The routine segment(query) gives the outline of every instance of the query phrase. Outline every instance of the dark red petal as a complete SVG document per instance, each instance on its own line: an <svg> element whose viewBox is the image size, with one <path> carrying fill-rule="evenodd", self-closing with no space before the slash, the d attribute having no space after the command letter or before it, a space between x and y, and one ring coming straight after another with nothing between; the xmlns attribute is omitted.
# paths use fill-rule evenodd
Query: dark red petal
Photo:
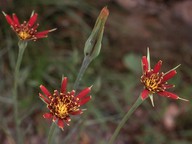
<svg viewBox="0 0 192 144"><path fill-rule="evenodd" d="M64 126L64 121L60 119L59 118L57 124L59 127L60 128L63 130Z"/></svg>
<svg viewBox="0 0 192 144"><path fill-rule="evenodd" d="M36 13L32 15L28 22L28 26L31 27L34 25L37 19L38 14Z"/></svg>
<svg viewBox="0 0 192 144"><path fill-rule="evenodd" d="M54 116L50 113L46 113L42 115L44 116L43 117L47 119L50 119Z"/></svg>
<svg viewBox="0 0 192 144"><path fill-rule="evenodd" d="M149 93L150 92L146 89L144 89L141 94L142 101L143 100L144 100L148 97Z"/></svg>
<svg viewBox="0 0 192 144"><path fill-rule="evenodd" d="M83 89L76 97L80 99L87 95L91 90L91 87L86 87L88 88Z"/></svg>
<svg viewBox="0 0 192 144"><path fill-rule="evenodd" d="M68 116L64 119L69 122L71 121L71 120L70 116Z"/></svg>
<svg viewBox="0 0 192 144"><path fill-rule="evenodd" d="M33 26L33 29L36 30L38 28L39 24L37 24Z"/></svg>
<svg viewBox="0 0 192 144"><path fill-rule="evenodd" d="M69 126L70 125L70 121L71 121L70 117L66 117L65 119L65 123Z"/></svg>
<svg viewBox="0 0 192 144"><path fill-rule="evenodd" d="M166 88L167 89L172 88L176 85L170 84L165 84L162 86Z"/></svg>
<svg viewBox="0 0 192 144"><path fill-rule="evenodd" d="M162 81L160 82L165 82L175 76L177 72L175 71L177 70L171 70L171 71L164 75Z"/></svg>
<svg viewBox="0 0 192 144"><path fill-rule="evenodd" d="M59 94L58 90L54 90L54 92L53 96L58 96Z"/></svg>
<svg viewBox="0 0 192 144"><path fill-rule="evenodd" d="M32 39L34 39L37 40L35 39L47 38L47 35L34 35L36 36Z"/></svg>
<svg viewBox="0 0 192 144"><path fill-rule="evenodd" d="M162 96L168 97L174 99L178 99L180 97L175 94L165 91L162 92L158 92L159 95Z"/></svg>
<svg viewBox="0 0 192 144"><path fill-rule="evenodd" d="M162 65L162 61L160 59L157 64L154 66L154 70L153 71L154 73L158 73L159 72Z"/></svg>
<svg viewBox="0 0 192 144"><path fill-rule="evenodd" d="M74 115L78 115L83 113L82 110L79 110L77 111L72 112L69 114Z"/></svg>
<svg viewBox="0 0 192 144"><path fill-rule="evenodd" d="M64 77L62 81L61 88L61 93L66 93L67 85L67 81L68 81L67 77Z"/></svg>
<svg viewBox="0 0 192 144"><path fill-rule="evenodd" d="M43 97L45 96L43 95L40 93L39 92L39 96L45 103L49 104L50 102L47 98Z"/></svg>
<svg viewBox="0 0 192 144"><path fill-rule="evenodd" d="M18 26L20 26L20 23L16 14L14 14L12 15L14 23Z"/></svg>
<svg viewBox="0 0 192 144"><path fill-rule="evenodd" d="M75 90L72 90L70 93L70 95L75 95Z"/></svg>
<svg viewBox="0 0 192 144"><path fill-rule="evenodd" d="M9 24L9 25L14 26L14 22L10 16L6 14L5 13L5 17L7 21Z"/></svg>
<svg viewBox="0 0 192 144"><path fill-rule="evenodd" d="M35 34L37 36L35 37L40 37L45 36L43 37L47 36L47 35L49 32L49 30L44 30L46 31L39 32Z"/></svg>
<svg viewBox="0 0 192 144"><path fill-rule="evenodd" d="M58 119L57 118L54 114L53 118L53 122L54 122Z"/></svg>
<svg viewBox="0 0 192 144"><path fill-rule="evenodd" d="M86 97L79 102L80 105L83 105L87 103L91 98L91 96L88 96Z"/></svg>
<svg viewBox="0 0 192 144"><path fill-rule="evenodd" d="M148 70L148 63L147 58L148 57L144 56L143 55L142 60L143 72L147 72Z"/></svg>
<svg viewBox="0 0 192 144"><path fill-rule="evenodd" d="M51 96L51 93L46 89L47 88L42 85L40 85L40 88L43 93L48 97Z"/></svg>
<svg viewBox="0 0 192 144"><path fill-rule="evenodd" d="M44 31L36 33L35 35L36 39L44 38L48 36L46 35L50 32L52 32L56 30L56 28L53 29Z"/></svg>

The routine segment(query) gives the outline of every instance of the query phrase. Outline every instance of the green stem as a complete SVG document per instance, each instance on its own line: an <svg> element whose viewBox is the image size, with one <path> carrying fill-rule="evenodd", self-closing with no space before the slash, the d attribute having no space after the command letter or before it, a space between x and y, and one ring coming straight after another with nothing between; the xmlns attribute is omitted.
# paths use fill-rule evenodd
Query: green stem
<svg viewBox="0 0 192 144"><path fill-rule="evenodd" d="M80 82L85 72L85 71L89 65L91 61L90 57L86 56L85 56L83 60L82 64L77 77L75 81L75 83L73 89L76 90L78 89L79 85ZM73 130L71 130L69 134L67 136L64 141L66 142L70 137L78 128L79 126L82 122L81 120L77 122L74 127Z"/></svg>
<svg viewBox="0 0 192 144"><path fill-rule="evenodd" d="M22 61L23 55L24 52L26 47L27 47L27 42L21 41L20 40L18 44L19 48L19 52L18 57L16 63L14 75L14 82L13 97L14 113L14 118L16 126L16 133L17 139L17 143L20 144L22 143L21 140L20 130L19 125L20 123L18 113L18 81L20 66Z"/></svg>
<svg viewBox="0 0 192 144"><path fill-rule="evenodd" d="M74 89L75 91L78 87L81 80L81 78L82 78L84 73L91 61L89 57L84 57L84 60L83 61L79 72L74 85ZM49 131L48 138L48 144L51 144L54 133L56 126L56 125L53 121ZM78 123L76 126L77 126L80 124ZM73 133L73 132L74 131L70 132Z"/></svg>
<svg viewBox="0 0 192 144"><path fill-rule="evenodd" d="M75 89L76 91L79 86L79 84L83 76L85 71L89 65L91 61L90 57L86 56L85 56L83 61L79 72L74 85L74 91Z"/></svg>
<svg viewBox="0 0 192 144"><path fill-rule="evenodd" d="M133 105L130 109L125 115L117 127L115 131L109 141L108 144L114 144L114 142L119 133L121 129L133 113L137 108L137 107L141 105L143 101L141 98L141 96L139 96L135 103Z"/></svg>
<svg viewBox="0 0 192 144"><path fill-rule="evenodd" d="M53 121L49 131L48 138L48 144L51 144L52 143L52 139L56 126L56 125Z"/></svg>

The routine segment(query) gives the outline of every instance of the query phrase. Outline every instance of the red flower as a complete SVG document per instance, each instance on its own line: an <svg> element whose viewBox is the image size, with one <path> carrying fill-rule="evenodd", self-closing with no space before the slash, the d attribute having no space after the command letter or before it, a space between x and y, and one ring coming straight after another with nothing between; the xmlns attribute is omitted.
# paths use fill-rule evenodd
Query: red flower
<svg viewBox="0 0 192 144"><path fill-rule="evenodd" d="M37 13L33 13L32 11L32 14L28 22L24 21L21 25L18 18L13 12L12 17L3 12L4 15L7 21L11 27L16 33L18 36L20 40L26 40L24 41L32 40L36 41L38 39L47 37L47 35L48 33L56 30L56 27L55 29L47 30L41 32L37 32L37 27L38 29L39 24L35 24L37 19L38 15Z"/></svg>
<svg viewBox="0 0 192 144"><path fill-rule="evenodd" d="M47 108L49 109L49 113L46 113L42 116L45 118L49 119L53 119L54 123L58 119L57 124L63 131L64 125L65 122L68 126L71 120L69 115L78 115L83 113L83 110L79 107L87 103L91 98L91 96L87 96L90 91L91 91L91 87L86 88L80 92L80 93L75 96L75 92L73 89L71 92L67 92L66 90L67 84L67 79L65 76L62 82L61 87L61 89L59 93L56 89L52 95L42 84L40 87L41 90L44 94L39 93L39 97L47 104Z"/></svg>
<svg viewBox="0 0 192 144"><path fill-rule="evenodd" d="M159 61L154 67L154 69L152 69L150 68L148 60L146 56L143 56L142 59L143 74L141 77L141 83L143 83L145 87L146 88L142 91L141 96L143 100L147 98L148 96L153 94L156 93L160 95L161 96L169 97L173 99L181 99L186 101L188 100L184 99L181 98L177 95L173 93L167 91L167 89L169 89L175 86L175 85L170 84L169 85L167 81L175 76L177 72L175 71L177 70L173 69L167 72L168 73L159 72L162 65L162 61L160 59Z"/></svg>

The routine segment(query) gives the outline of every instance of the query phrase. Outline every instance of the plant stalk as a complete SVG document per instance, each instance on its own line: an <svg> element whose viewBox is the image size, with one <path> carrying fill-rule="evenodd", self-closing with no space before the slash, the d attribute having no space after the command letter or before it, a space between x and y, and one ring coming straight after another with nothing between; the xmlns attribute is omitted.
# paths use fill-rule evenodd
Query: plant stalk
<svg viewBox="0 0 192 144"><path fill-rule="evenodd" d="M84 59L81 66L80 70L76 79L75 82L74 86L74 90L78 89L79 84L82 78L84 73L91 61L89 58L90 57L84 57ZM53 121L49 131L48 138L48 144L51 144L52 142L52 140L56 126L56 125ZM72 133L75 131L70 132ZM77 126L79 124L78 122Z"/></svg>
<svg viewBox="0 0 192 144"><path fill-rule="evenodd" d="M16 126L16 135L17 143L20 144L22 143L21 138L20 128L19 126L20 124L18 112L18 85L19 75L20 67L22 60L25 49L27 46L27 42L23 41L19 41L18 43L19 49L18 57L16 63L14 75L14 81L13 96L14 113L14 118Z"/></svg>
<svg viewBox="0 0 192 144"><path fill-rule="evenodd" d="M85 71L89 65L91 61L90 57L86 56L85 56L82 63L80 70L77 77L73 88L75 89L73 90L77 90L79 86L79 84L83 76Z"/></svg>
<svg viewBox="0 0 192 144"><path fill-rule="evenodd" d="M125 115L122 120L121 120L119 124L115 130L113 134L108 143L109 144L114 144L114 142L118 135L120 131L130 117L137 108L142 104L143 100L142 101L141 96L139 96L135 103L133 105L130 109Z"/></svg>
<svg viewBox="0 0 192 144"><path fill-rule="evenodd" d="M48 138L48 144L51 144L52 142L52 140L56 126L56 123L52 122L52 124L49 131Z"/></svg>

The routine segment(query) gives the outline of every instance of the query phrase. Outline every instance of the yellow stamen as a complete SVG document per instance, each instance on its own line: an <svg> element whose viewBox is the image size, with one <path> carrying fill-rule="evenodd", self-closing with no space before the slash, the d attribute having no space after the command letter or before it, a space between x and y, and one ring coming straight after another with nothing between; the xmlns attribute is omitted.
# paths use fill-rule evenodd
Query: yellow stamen
<svg viewBox="0 0 192 144"><path fill-rule="evenodd" d="M58 91L54 91L54 93L52 99L50 99L51 101L49 104L48 108L49 108L51 113L61 119L64 119L70 115L70 112L78 111L80 106L77 102L73 95L69 94L71 93L64 94L62 93L58 94Z"/></svg>
<svg viewBox="0 0 192 144"><path fill-rule="evenodd" d="M67 107L67 105L61 102L57 105L58 110L59 111L57 111L59 115L64 115L68 114Z"/></svg>
<svg viewBox="0 0 192 144"><path fill-rule="evenodd" d="M28 32L24 31L22 31L18 33L18 36L21 38L19 39L25 40L30 38L31 36Z"/></svg>
<svg viewBox="0 0 192 144"><path fill-rule="evenodd" d="M157 92L158 90L159 92L159 87L160 89L159 85L161 81L159 75L157 74L153 74L149 77L146 77L142 76L141 81L143 83L144 83L146 88L153 93Z"/></svg>

